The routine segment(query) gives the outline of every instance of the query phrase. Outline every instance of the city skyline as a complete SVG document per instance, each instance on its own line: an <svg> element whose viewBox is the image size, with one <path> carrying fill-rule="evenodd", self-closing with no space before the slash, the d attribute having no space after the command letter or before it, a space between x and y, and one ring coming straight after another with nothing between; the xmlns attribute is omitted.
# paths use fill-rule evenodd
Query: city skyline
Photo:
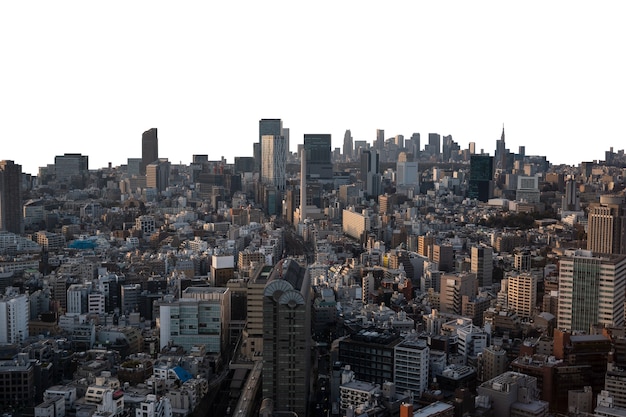
<svg viewBox="0 0 626 417"><path fill-rule="evenodd" d="M0 158L21 163L24 172L36 174L38 167L53 163L55 154L80 153L89 156L90 168L125 164L127 158L141 158L141 133L153 127L159 128L159 154L175 163L190 163L192 154L208 154L211 160L252 155L260 118L280 118L290 130L290 152L294 152L306 133L331 133L333 149L342 147L344 131L350 128L354 140L375 141L377 129L384 129L387 138L419 132L424 140L430 132L449 135L464 148L471 142L493 156L503 123L507 133L507 147L513 152L524 145L528 155L544 155L554 164L577 165L580 161L603 160L605 150L623 148L622 97L626 94L625 65L615 52L626 33L619 19L626 6L613 1L591 7L563 2L504 5L497 2L437 4L352 5L321 2L306 8L286 2L241 5L192 3L182 7L166 7L164 3L137 2L120 10L116 2L103 7L75 2L53 5L41 2L33 9L18 3L0 5L0 35L9 40L1 52L7 66L3 67L0 136L4 144Z"/></svg>

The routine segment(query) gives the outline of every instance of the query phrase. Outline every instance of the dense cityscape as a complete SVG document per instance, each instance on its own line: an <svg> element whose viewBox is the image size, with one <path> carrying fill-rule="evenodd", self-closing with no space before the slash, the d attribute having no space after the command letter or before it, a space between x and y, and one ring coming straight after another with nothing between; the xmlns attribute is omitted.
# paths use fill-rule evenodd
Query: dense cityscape
<svg viewBox="0 0 626 417"><path fill-rule="evenodd" d="M483 150L436 133L386 136L383 129L372 133L372 140L355 140L347 129L341 148L332 148L331 134L305 134L302 139L291 138L281 119L262 119L245 157L211 160L208 154L193 154L189 164L174 164L160 153L157 127L136 136L141 157L129 157L125 165L90 168L88 155L64 152L34 175L23 172L19 161L0 160L0 411L3 417L116 417L297 416L301 417L626 416L626 156L623 150L604 152L604 160L579 161L576 165L553 165L545 156L507 149L504 126L494 137L494 150ZM297 142L297 152L290 152L290 142Z"/></svg>

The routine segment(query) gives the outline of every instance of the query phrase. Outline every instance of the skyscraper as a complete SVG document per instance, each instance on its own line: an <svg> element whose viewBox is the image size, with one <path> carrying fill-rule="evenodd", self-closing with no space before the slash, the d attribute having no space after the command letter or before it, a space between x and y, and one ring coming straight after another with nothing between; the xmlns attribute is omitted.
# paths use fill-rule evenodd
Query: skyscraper
<svg viewBox="0 0 626 417"><path fill-rule="evenodd" d="M587 249L593 252L607 254L626 254L626 218L624 214L624 200L622 196L605 195L601 195L599 204L591 204L589 208L588 217L588 228Z"/></svg>
<svg viewBox="0 0 626 417"><path fill-rule="evenodd" d="M376 132L376 138L374 144L374 148L379 151L383 150L384 146L385 139L384 136L384 129L377 129Z"/></svg>
<svg viewBox="0 0 626 417"><path fill-rule="evenodd" d="M479 287L489 287L492 285L493 275L493 248L486 246L474 246L471 250L471 272L476 274Z"/></svg>
<svg viewBox="0 0 626 417"><path fill-rule="evenodd" d="M487 202L492 197L493 191L493 158L488 155L477 155L473 154L470 158L470 173L468 193L468 197L472 199L476 199L483 202Z"/></svg>
<svg viewBox="0 0 626 417"><path fill-rule="evenodd" d="M333 176L333 169L331 159L331 134L304 134L304 148L307 160L306 163L306 176L307 180L315 179L324 180L332 180Z"/></svg>
<svg viewBox="0 0 626 417"><path fill-rule="evenodd" d="M255 172L261 172L261 167L263 158L262 145L262 137L268 135L279 136L283 135L282 130L283 132L282 119L260 119L259 122L259 134L258 147L255 143L254 150L254 156L256 164L255 168Z"/></svg>
<svg viewBox="0 0 626 417"><path fill-rule="evenodd" d="M292 260L283 260L272 271L264 290L263 305L263 383L262 387L263 397L271 399L274 404L274 410L282 412L294 412L301 416L307 415L309 390L310 358L310 319L311 304L309 271Z"/></svg>
<svg viewBox="0 0 626 417"><path fill-rule="evenodd" d="M19 234L23 233L22 199L21 178L21 165L17 164L9 160L4 160L0 162L0 230Z"/></svg>
<svg viewBox="0 0 626 417"><path fill-rule="evenodd" d="M149 188L153 188L158 190L158 192L164 192L169 185L170 163L167 158L163 158L154 161L148 164L146 168L146 186Z"/></svg>
<svg viewBox="0 0 626 417"><path fill-rule="evenodd" d="M597 256L588 251L578 250L571 255L560 260L559 267L559 285L557 327L569 331L579 331L588 332L592 324L612 326L622 326L624 322L624 309L626 282L626 255Z"/></svg>
<svg viewBox="0 0 626 417"><path fill-rule="evenodd" d="M429 155L437 158L438 160L441 153L441 138L439 134L435 133L429 133L428 138L428 144L426 145L427 149L426 150Z"/></svg>
<svg viewBox="0 0 626 417"><path fill-rule="evenodd" d="M360 163L361 171L360 173L364 191L367 195L376 197L381 194L382 180L379 169L379 153L375 150L361 150Z"/></svg>
<svg viewBox="0 0 626 417"><path fill-rule="evenodd" d="M354 148L352 134L351 136L351 132L348 128L345 133L344 135L343 150L344 159L347 160L351 160L353 156L353 152Z"/></svg>
<svg viewBox="0 0 626 417"><path fill-rule="evenodd" d="M157 128L152 128L142 133L142 159L140 169L140 174L145 176L147 165L157 160L158 160L158 147Z"/></svg>
<svg viewBox="0 0 626 417"><path fill-rule="evenodd" d="M275 187L278 191L284 191L286 186L286 142L284 137L275 135L264 135L261 139L261 152L262 156L261 167L261 179L264 184Z"/></svg>

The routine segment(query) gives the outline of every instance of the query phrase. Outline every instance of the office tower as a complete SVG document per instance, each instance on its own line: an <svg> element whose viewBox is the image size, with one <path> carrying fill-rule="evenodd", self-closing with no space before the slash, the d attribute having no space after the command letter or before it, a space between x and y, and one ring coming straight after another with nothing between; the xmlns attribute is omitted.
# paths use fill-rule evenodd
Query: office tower
<svg viewBox="0 0 626 417"><path fill-rule="evenodd" d="M264 290L263 305L263 376L262 389L263 397L271 399L274 405L274 410L282 412L294 412L301 417L307 415L309 395L310 355L310 330L311 312L310 278L309 271L292 260L283 260L272 271Z"/></svg>
<svg viewBox="0 0 626 417"><path fill-rule="evenodd" d="M483 202L487 202L493 195L493 158L488 155L478 155L472 154L470 158L470 173L468 193L468 197L471 199L476 199Z"/></svg>
<svg viewBox="0 0 626 417"><path fill-rule="evenodd" d="M9 344L17 345L29 337L29 330L28 326L30 317L30 303L28 295L15 292L11 292L4 295L0 295L0 344L4 345Z"/></svg>
<svg viewBox="0 0 626 417"><path fill-rule="evenodd" d="M256 164L255 168L255 172L261 172L262 160L263 160L262 141L262 137L268 135L278 136L282 136L283 127L281 119L260 119L259 122L259 132L258 147L255 143L254 150L254 156ZM286 148L286 152L288 152L288 148Z"/></svg>
<svg viewBox="0 0 626 417"><path fill-rule="evenodd" d="M171 166L167 159L159 159L149 163L146 167L146 186L149 188L153 188L161 192L165 191L169 185L170 169Z"/></svg>
<svg viewBox="0 0 626 417"><path fill-rule="evenodd" d="M525 273L521 274L508 274L508 282L507 301L509 309L515 311L519 317L529 319L533 317L535 313L537 302L537 277L529 273Z"/></svg>
<svg viewBox="0 0 626 417"><path fill-rule="evenodd" d="M500 139L496 141L496 148L494 157L495 161L496 167L503 170L507 170L506 161L506 154L509 152L506 148L504 126L503 127L501 137Z"/></svg>
<svg viewBox="0 0 626 417"><path fill-rule="evenodd" d="M351 160L353 156L353 152L354 148L352 134L351 136L351 132L348 128L345 133L344 135L343 150L344 159L347 160Z"/></svg>
<svg viewBox="0 0 626 417"><path fill-rule="evenodd" d="M306 209L307 207L307 167L308 153L305 146L302 152L301 156L300 187L300 215L299 222L303 224L307 217Z"/></svg>
<svg viewBox="0 0 626 417"><path fill-rule="evenodd" d="M152 128L142 133L142 159L140 169L140 174L145 176L147 165L159 159L158 152L158 147L157 128Z"/></svg>
<svg viewBox="0 0 626 417"><path fill-rule="evenodd" d="M599 203L590 204L588 215L588 226L587 249L593 252L607 254L626 254L626 219L624 213L625 206L623 197L615 195L601 195Z"/></svg>
<svg viewBox="0 0 626 417"><path fill-rule="evenodd" d="M566 181L565 186L565 194L562 199L561 210L563 212L580 211L580 199L577 190L577 184L575 180L570 178Z"/></svg>
<svg viewBox="0 0 626 417"><path fill-rule="evenodd" d="M182 297L176 300L170 297L159 303L160 350L165 347L171 342L184 348L186 352L190 352L193 345L205 345L207 354L221 354L228 345L229 340L230 306L230 289L221 287L187 287L182 293Z"/></svg>
<svg viewBox="0 0 626 417"><path fill-rule="evenodd" d="M451 135L448 135L443 137L442 152L442 161L445 162L449 162L452 156L452 154L454 147L455 142L453 140Z"/></svg>
<svg viewBox="0 0 626 417"><path fill-rule="evenodd" d="M454 271L454 257L453 248L451 245L435 244L432 247L432 251L433 255L432 257L433 261L437 263L440 271L449 272Z"/></svg>
<svg viewBox="0 0 626 417"><path fill-rule="evenodd" d="M396 135L394 139L395 144L399 149L403 149L405 145L404 136L402 135Z"/></svg>
<svg viewBox="0 0 626 417"><path fill-rule="evenodd" d="M363 186L363 191L370 197L376 197L381 194L382 182L382 178L379 171L379 153L375 150L362 150L360 155L361 179Z"/></svg>
<svg viewBox="0 0 626 417"><path fill-rule="evenodd" d="M481 245L472 247L471 252L471 264L470 271L476 275L479 287L491 287L493 276L493 249L490 247Z"/></svg>
<svg viewBox="0 0 626 417"><path fill-rule="evenodd" d="M127 173L129 177L136 177L140 176L142 159L140 158L128 158L127 161Z"/></svg>
<svg viewBox="0 0 626 417"><path fill-rule="evenodd" d="M271 186L280 191L284 191L286 186L286 162L287 158L286 151L286 143L284 137L272 135L264 135L261 139L261 152L262 156L261 167L261 179L263 184Z"/></svg>
<svg viewBox="0 0 626 417"><path fill-rule="evenodd" d="M6 231L17 234L23 233L22 196L21 179L22 174L21 165L17 164L9 160L4 160L0 162L0 231Z"/></svg>
<svg viewBox="0 0 626 417"><path fill-rule="evenodd" d="M84 156L80 154L67 153L62 156L55 156L55 176L57 183L66 184L73 188L84 188L86 184L86 180L88 176L88 156Z"/></svg>
<svg viewBox="0 0 626 417"><path fill-rule="evenodd" d="M477 294L478 284L475 273L464 273L446 274L441 275L440 284L440 310L445 313L450 313L460 315L462 310L462 297L465 295L471 299Z"/></svg>
<svg viewBox="0 0 626 417"><path fill-rule="evenodd" d="M331 134L304 134L304 149L306 152L306 176L307 180L333 180L333 170L331 158Z"/></svg>
<svg viewBox="0 0 626 417"><path fill-rule="evenodd" d="M475 142L469 142L468 148L470 155L472 155L476 153L476 146Z"/></svg>
<svg viewBox="0 0 626 417"><path fill-rule="evenodd" d="M626 256L618 255L600 257L588 251L578 250L570 256L560 260L559 269L559 277L558 310L557 323L559 328L570 331L579 331L588 332L592 324L612 326L622 326L624 322L624 309L626 282Z"/></svg>
<svg viewBox="0 0 626 417"><path fill-rule="evenodd" d="M419 185L418 166L418 162L413 160L414 161L409 161L406 153L402 151L399 155L398 160L396 164L396 170L397 174L396 179L396 186Z"/></svg>
<svg viewBox="0 0 626 417"><path fill-rule="evenodd" d="M425 340L417 339L407 339L394 347L394 382L396 386L396 392L402 392L409 391L413 394L414 398L420 398L422 394L428 387L430 350Z"/></svg>
<svg viewBox="0 0 626 417"><path fill-rule="evenodd" d="M376 137L373 148L381 152L384 147L385 140L384 135L384 129L377 129L376 132Z"/></svg>
<svg viewBox="0 0 626 417"><path fill-rule="evenodd" d="M414 156L414 160L418 160L420 155L421 150L421 146L420 133L413 133L410 139L412 143L412 149L410 149Z"/></svg>
<svg viewBox="0 0 626 417"><path fill-rule="evenodd" d="M439 134L435 133L429 133L428 138L428 143L425 150L428 155L437 159L439 159L441 152L441 138Z"/></svg>

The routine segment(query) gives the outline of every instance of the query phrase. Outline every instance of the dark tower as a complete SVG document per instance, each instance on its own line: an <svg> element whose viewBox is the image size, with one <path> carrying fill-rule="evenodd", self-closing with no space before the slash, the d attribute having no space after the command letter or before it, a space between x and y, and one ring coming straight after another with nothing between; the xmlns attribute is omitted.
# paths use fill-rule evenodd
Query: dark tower
<svg viewBox="0 0 626 417"><path fill-rule="evenodd" d="M0 162L0 230L19 234L23 233L22 199L21 184L21 165L17 164L9 160L4 160Z"/></svg>
<svg viewBox="0 0 626 417"><path fill-rule="evenodd" d="M158 160L158 147L157 128L152 128L142 133L142 159L140 167L140 174L145 176L147 165Z"/></svg>
<svg viewBox="0 0 626 417"><path fill-rule="evenodd" d="M304 148L306 152L307 162L307 170L306 175L307 179L319 179L332 180L333 176L333 169L331 159L331 134L304 134Z"/></svg>

